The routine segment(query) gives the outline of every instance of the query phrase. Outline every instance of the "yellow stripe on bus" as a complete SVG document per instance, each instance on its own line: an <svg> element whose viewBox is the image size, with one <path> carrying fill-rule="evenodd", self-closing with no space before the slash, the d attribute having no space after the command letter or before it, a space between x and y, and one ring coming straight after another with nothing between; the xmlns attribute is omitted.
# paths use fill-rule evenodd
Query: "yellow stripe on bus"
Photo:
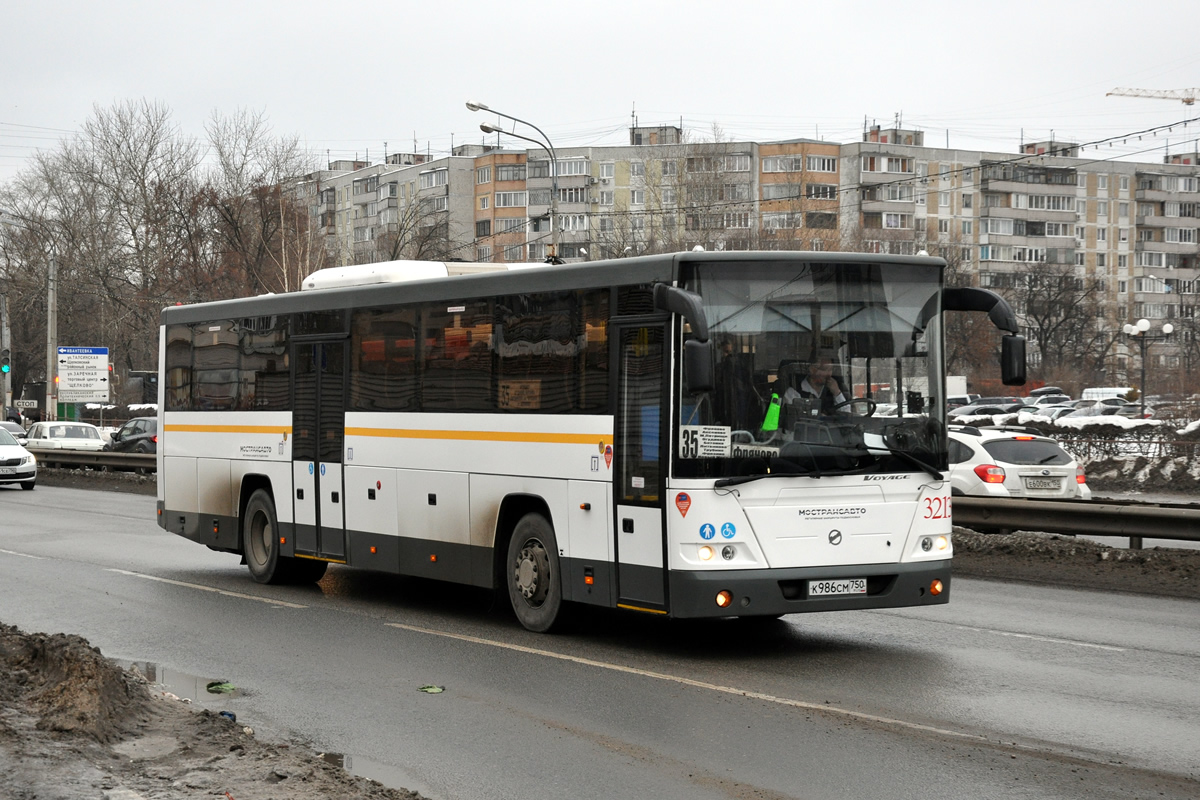
<svg viewBox="0 0 1200 800"><path fill-rule="evenodd" d="M344 430L347 436L420 439L540 443L597 445L607 445L612 443L612 436L602 434L581 434L532 432L440 430L422 429L392 429L349 427Z"/></svg>
<svg viewBox="0 0 1200 800"><path fill-rule="evenodd" d="M350 427L345 429L345 435L352 436L437 440L452 440L592 445L612 445L612 436L604 434L586 434L492 431L462 431L423 429L395 429ZM174 432L260 434L292 434L292 426L211 425L191 424L169 424L164 426L164 432Z"/></svg>
<svg viewBox="0 0 1200 800"><path fill-rule="evenodd" d="M189 424L169 424L164 426L164 431L210 433L255 433L278 434L292 434L292 426L264 426L242 425L211 425Z"/></svg>
<svg viewBox="0 0 1200 800"><path fill-rule="evenodd" d="M623 609L643 612L662 615L669 613L665 610L649 608L626 604L618 603L616 607Z"/></svg>

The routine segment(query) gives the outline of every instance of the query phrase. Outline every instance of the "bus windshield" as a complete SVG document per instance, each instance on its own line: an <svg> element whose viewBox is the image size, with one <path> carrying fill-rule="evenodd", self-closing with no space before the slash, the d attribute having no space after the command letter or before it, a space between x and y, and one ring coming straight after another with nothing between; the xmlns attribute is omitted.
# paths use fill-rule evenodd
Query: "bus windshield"
<svg viewBox="0 0 1200 800"><path fill-rule="evenodd" d="M751 478L779 475L822 475L927 471L946 469L945 407L940 319L941 268L939 262L825 262L788 260L694 263L682 285L701 297L716 352L714 390L701 393L680 386L674 472L677 477Z"/></svg>

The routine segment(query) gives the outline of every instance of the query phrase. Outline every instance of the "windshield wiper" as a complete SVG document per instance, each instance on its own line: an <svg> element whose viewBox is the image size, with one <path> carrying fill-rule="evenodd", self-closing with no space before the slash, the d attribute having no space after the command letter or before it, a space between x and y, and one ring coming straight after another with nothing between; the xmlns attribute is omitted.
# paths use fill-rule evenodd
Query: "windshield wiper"
<svg viewBox="0 0 1200 800"><path fill-rule="evenodd" d="M905 462L926 472L939 480L945 480L944 475L933 466L905 451L892 448L885 443L881 445L870 445L864 446L861 450L869 453L873 450L883 450Z"/></svg>
<svg viewBox="0 0 1200 800"><path fill-rule="evenodd" d="M782 471L718 479L714 483L714 488L719 488L744 484L762 479L782 477L809 476L810 471L803 470L801 471Z"/></svg>

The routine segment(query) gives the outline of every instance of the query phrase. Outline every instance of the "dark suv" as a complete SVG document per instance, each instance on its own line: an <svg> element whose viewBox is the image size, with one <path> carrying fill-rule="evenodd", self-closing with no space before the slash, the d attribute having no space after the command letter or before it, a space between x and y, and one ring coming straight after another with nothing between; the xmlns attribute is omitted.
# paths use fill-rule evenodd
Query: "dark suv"
<svg viewBox="0 0 1200 800"><path fill-rule="evenodd" d="M140 417L131 419L111 435L110 440L103 448L108 451L146 453L156 453L157 447L158 421L156 417Z"/></svg>

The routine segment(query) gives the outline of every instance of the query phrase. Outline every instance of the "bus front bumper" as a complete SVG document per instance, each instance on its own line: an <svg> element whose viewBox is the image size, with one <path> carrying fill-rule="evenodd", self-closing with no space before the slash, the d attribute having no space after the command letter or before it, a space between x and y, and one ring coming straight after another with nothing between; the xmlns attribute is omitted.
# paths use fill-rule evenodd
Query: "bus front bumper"
<svg viewBox="0 0 1200 800"><path fill-rule="evenodd" d="M950 598L951 559L925 562L850 566L752 570L670 572L670 616L678 618L693 618L739 616L771 616L822 611L908 607L946 604ZM853 578L866 579L866 593L817 595L813 583L840 583ZM722 606L717 599L722 593L727 593Z"/></svg>

